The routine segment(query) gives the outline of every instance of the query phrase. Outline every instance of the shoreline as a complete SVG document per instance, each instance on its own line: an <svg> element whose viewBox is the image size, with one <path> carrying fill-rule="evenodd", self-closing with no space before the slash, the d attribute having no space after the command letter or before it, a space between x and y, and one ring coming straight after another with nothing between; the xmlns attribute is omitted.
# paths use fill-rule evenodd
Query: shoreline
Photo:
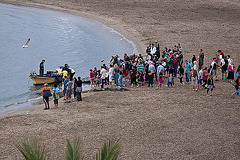
<svg viewBox="0 0 240 160"><path fill-rule="evenodd" d="M96 22L102 25L107 28L111 29L118 34L124 38L132 45L133 45L133 51L135 46L136 48L138 53L141 53L141 51L144 51L144 44L141 42L136 38L116 24L114 23L109 19L99 16L81 12L82 11L69 10L55 6L50 5L46 5L34 3L23 4L19 5L16 1L15 3L3 3L1 4L20 6L34 8L46 10L50 10L58 12L60 12L72 15L81 17L82 18L88 19L88 20ZM15 104L10 104L6 107L4 108L25 104L23 108L18 107L18 109L13 111L11 110L0 114L0 117L6 115L13 113L21 113L20 109L21 110L24 110L29 108L33 108L39 106L42 101L41 97L39 97L35 99L33 103L32 103L28 100L24 102L19 102ZM124 53L120 53L123 54L119 56L123 56ZM29 103L30 103L31 106L28 106ZM85 90L88 91L90 90Z"/></svg>

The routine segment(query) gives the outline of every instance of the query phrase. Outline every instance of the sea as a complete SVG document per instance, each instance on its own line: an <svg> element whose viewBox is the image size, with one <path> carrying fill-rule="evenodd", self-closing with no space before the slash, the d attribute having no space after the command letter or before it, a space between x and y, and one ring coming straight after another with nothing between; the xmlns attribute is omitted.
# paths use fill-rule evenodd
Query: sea
<svg viewBox="0 0 240 160"><path fill-rule="evenodd" d="M54 70L65 64L67 64L76 71L75 76L85 78L89 76L89 69L96 67L99 69L102 64L110 60L111 56L118 55L122 58L124 53L130 54L134 53L138 53L135 44L116 31L96 21L60 12L12 5L0 4L0 67L1 65L0 72L0 114L6 114L23 108L32 106L37 101L42 101L41 90L42 86L34 86L29 76L32 71L39 73L39 65L43 58L45 61L45 72L48 71ZM22 47L30 37L30 41L27 48L22 48ZM89 89L89 85L84 85L83 88L85 90ZM103 63L100 61L105 60Z"/></svg>

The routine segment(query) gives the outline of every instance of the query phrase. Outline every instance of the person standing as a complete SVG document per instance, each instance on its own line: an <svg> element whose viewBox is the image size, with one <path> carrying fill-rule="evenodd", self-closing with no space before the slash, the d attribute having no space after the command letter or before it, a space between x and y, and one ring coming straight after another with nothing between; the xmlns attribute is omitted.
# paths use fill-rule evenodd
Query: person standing
<svg viewBox="0 0 240 160"><path fill-rule="evenodd" d="M208 95L209 90L211 90L211 92L210 96L212 96L212 92L214 87L214 83L213 80L212 75L208 75L207 86L207 97Z"/></svg>
<svg viewBox="0 0 240 160"><path fill-rule="evenodd" d="M95 88L95 82L94 84L95 79L94 72L93 73L92 69L90 69L90 77L91 89L92 89L94 85Z"/></svg>
<svg viewBox="0 0 240 160"><path fill-rule="evenodd" d="M67 82L66 87L67 85L66 92L66 103L70 103L71 101L72 88L73 84L72 80L71 78L69 82Z"/></svg>
<svg viewBox="0 0 240 160"><path fill-rule="evenodd" d="M44 73L44 65L45 61L44 58L40 64L40 69L39 74L42 76Z"/></svg>
<svg viewBox="0 0 240 160"><path fill-rule="evenodd" d="M229 65L227 71L228 69L228 78L227 79L229 80L233 80L234 78L234 73L235 67L232 61L231 61Z"/></svg>
<svg viewBox="0 0 240 160"><path fill-rule="evenodd" d="M43 100L45 104L45 106L44 110L50 109L49 106L49 97L52 96L50 88L47 87L48 85L49 84L45 83L43 88L42 88L41 92L43 95Z"/></svg>
<svg viewBox="0 0 240 160"><path fill-rule="evenodd" d="M67 77L67 76L64 77L63 90L64 100L66 100L66 96L67 84L69 81Z"/></svg>
<svg viewBox="0 0 240 160"><path fill-rule="evenodd" d="M78 81L76 83L77 87L76 88L77 97L77 101L82 101L81 93L82 91L82 82L81 77L78 77Z"/></svg>
<svg viewBox="0 0 240 160"><path fill-rule="evenodd" d="M113 71L114 75L114 82L116 86L118 86L119 72L118 65L116 64L115 63Z"/></svg>
<svg viewBox="0 0 240 160"><path fill-rule="evenodd" d="M177 74L177 70L180 63L179 59L175 56L174 55L173 62L174 72L174 76L175 78Z"/></svg>
<svg viewBox="0 0 240 160"><path fill-rule="evenodd" d="M53 99L55 107L56 108L58 108L58 102L60 91L60 90L57 85L58 84L54 84L53 93Z"/></svg>
<svg viewBox="0 0 240 160"><path fill-rule="evenodd" d="M108 73L109 77L109 81L111 87L112 86L113 72L114 69L113 68L112 64L110 64L110 68Z"/></svg>
<svg viewBox="0 0 240 160"><path fill-rule="evenodd" d="M102 68L100 73L101 75L102 84L101 82L101 88L104 88L104 83L106 83L106 72L107 72L105 68L103 67L105 66L100 67Z"/></svg>
<svg viewBox="0 0 240 160"><path fill-rule="evenodd" d="M189 84L189 76L191 67L189 63L188 65L188 61L186 59L186 64L184 65L185 69L186 85L187 84Z"/></svg>
<svg viewBox="0 0 240 160"><path fill-rule="evenodd" d="M204 63L204 54L202 49L200 49L199 60L199 68L203 68L202 67Z"/></svg>

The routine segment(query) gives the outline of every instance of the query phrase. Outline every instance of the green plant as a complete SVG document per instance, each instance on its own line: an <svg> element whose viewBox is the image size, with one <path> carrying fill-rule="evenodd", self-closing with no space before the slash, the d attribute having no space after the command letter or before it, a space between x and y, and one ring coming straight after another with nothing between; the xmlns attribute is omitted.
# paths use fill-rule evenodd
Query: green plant
<svg viewBox="0 0 240 160"><path fill-rule="evenodd" d="M109 140L110 141L104 143L104 144L101 148L97 154L96 152L96 160L116 160L118 157L121 151L121 144L119 139L113 139Z"/></svg>
<svg viewBox="0 0 240 160"><path fill-rule="evenodd" d="M16 146L22 154L24 156L25 160L44 160L48 159L46 152L45 146L38 143L38 140L35 138L28 138L30 139L25 138L21 143L17 143ZM99 150L97 154L96 152L96 160L117 160L118 157L121 151L121 144L119 139L117 139L113 138L104 143L104 144ZM65 158L67 160L83 160L84 156L80 139L75 137L72 142L68 139L67 140L67 146Z"/></svg>
<svg viewBox="0 0 240 160"><path fill-rule="evenodd" d="M75 137L73 141L71 143L69 139L67 139L67 145L66 156L66 160L83 160L84 158L84 156L83 151L81 147L81 143L80 139Z"/></svg>
<svg viewBox="0 0 240 160"><path fill-rule="evenodd" d="M25 138L21 143L17 143L16 146L22 154L24 156L25 160L46 160L47 158L45 146L38 143L38 140L35 138L29 139Z"/></svg>

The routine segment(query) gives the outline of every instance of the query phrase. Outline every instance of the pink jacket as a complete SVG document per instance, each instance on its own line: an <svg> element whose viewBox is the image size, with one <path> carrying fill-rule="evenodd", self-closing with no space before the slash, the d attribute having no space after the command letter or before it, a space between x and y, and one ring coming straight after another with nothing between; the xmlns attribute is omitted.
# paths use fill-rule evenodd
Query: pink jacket
<svg viewBox="0 0 240 160"><path fill-rule="evenodd" d="M227 70L230 72L234 72L235 66L233 65L229 65Z"/></svg>

